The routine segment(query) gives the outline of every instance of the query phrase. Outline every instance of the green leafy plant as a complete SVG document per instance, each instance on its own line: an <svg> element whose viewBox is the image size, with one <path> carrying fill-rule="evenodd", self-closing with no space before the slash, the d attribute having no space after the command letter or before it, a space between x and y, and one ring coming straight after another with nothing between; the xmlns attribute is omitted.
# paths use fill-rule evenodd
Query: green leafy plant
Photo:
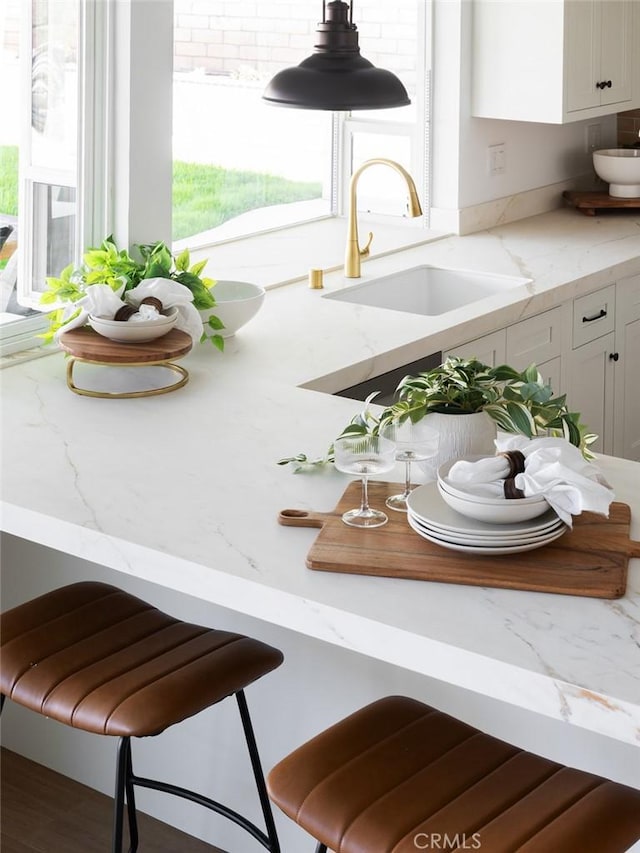
<svg viewBox="0 0 640 853"><path fill-rule="evenodd" d="M78 314L69 316L65 306L76 302L84 296L87 287L94 284L106 284L116 291L122 290L122 294L134 288L146 279L157 278L171 279L187 287L193 295L193 306L199 310L213 308L216 303L211 289L215 284L215 280L201 276L206 260L191 265L190 254L186 249L176 256L172 254L168 246L163 242L136 245L140 258L135 258L125 249L119 249L110 235L98 247L90 248L85 252L81 266L68 265L57 277L47 278L47 290L43 292L40 304L55 306L49 315L49 329L42 336L47 342L52 340L57 331ZM224 350L224 338L216 332L225 327L219 318L212 314L207 323L213 334L203 333L202 340L208 339L220 350Z"/></svg>
<svg viewBox="0 0 640 853"><path fill-rule="evenodd" d="M588 447L598 437L588 432L586 426L580 422L580 415L567 407L566 395L555 396L551 387L545 384L534 363L521 372L507 365L491 367L475 359L449 358L441 365L428 371L405 377L398 386L394 403L375 415L369 407L376 393L368 397L363 408L344 429L340 436L369 433L375 434L388 423L401 423L409 419L416 423L430 413L442 413L456 416L484 411L495 421L499 429L511 433L519 433L529 438L544 435L561 436L581 450L585 458L594 458ZM289 464L297 472L333 461L332 445L324 457L310 460L304 453L280 460L278 464Z"/></svg>

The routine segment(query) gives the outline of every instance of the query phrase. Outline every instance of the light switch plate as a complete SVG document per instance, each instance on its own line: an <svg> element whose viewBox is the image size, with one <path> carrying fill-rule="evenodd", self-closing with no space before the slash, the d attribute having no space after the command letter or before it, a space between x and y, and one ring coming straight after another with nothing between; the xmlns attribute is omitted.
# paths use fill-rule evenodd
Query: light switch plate
<svg viewBox="0 0 640 853"><path fill-rule="evenodd" d="M488 171L491 176L504 174L506 170L506 145L503 143L488 146Z"/></svg>

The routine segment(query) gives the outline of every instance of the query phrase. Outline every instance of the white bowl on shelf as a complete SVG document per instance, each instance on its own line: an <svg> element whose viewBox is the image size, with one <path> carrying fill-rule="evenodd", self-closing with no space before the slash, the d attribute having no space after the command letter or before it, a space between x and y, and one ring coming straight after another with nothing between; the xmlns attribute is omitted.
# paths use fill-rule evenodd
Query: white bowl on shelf
<svg viewBox="0 0 640 853"><path fill-rule="evenodd" d="M174 326L178 318L178 309L174 307L158 317L151 320L139 321L119 321L97 317L90 315L87 323L99 334L115 342L124 343L142 343L157 339L167 334Z"/></svg>
<svg viewBox="0 0 640 853"><path fill-rule="evenodd" d="M609 196L616 198L640 198L640 148L630 149L619 148L593 151L593 165L598 176L609 184Z"/></svg>
<svg viewBox="0 0 640 853"><path fill-rule="evenodd" d="M219 331L224 339L232 336L258 313L265 299L265 289L259 285L244 281L219 280L210 291L217 302L212 309L204 309L199 312L208 335L211 331L206 322L210 315L216 315L224 324L224 328Z"/></svg>

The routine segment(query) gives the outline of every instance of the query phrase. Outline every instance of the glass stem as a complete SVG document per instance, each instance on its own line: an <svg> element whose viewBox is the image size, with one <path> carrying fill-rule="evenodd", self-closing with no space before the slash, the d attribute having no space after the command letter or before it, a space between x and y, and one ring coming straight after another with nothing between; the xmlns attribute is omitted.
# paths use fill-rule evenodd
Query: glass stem
<svg viewBox="0 0 640 853"><path fill-rule="evenodd" d="M407 459L405 462L405 488L403 496L405 498L410 494L411 490L411 460Z"/></svg>
<svg viewBox="0 0 640 853"><path fill-rule="evenodd" d="M361 513L368 513L370 509L368 501L368 480L367 476L363 476L362 479L361 507L360 510Z"/></svg>

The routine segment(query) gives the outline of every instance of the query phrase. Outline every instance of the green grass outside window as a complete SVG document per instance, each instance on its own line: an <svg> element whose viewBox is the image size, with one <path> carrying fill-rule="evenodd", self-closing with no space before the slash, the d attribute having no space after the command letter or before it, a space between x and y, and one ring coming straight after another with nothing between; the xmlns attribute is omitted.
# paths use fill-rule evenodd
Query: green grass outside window
<svg viewBox="0 0 640 853"><path fill-rule="evenodd" d="M173 165L173 240L181 239L214 228L230 219L247 211L268 206L318 198L322 195L320 183L290 181L277 176L237 170L228 170L216 166L175 161ZM17 217L18 205L18 146L0 146L0 213Z"/></svg>

